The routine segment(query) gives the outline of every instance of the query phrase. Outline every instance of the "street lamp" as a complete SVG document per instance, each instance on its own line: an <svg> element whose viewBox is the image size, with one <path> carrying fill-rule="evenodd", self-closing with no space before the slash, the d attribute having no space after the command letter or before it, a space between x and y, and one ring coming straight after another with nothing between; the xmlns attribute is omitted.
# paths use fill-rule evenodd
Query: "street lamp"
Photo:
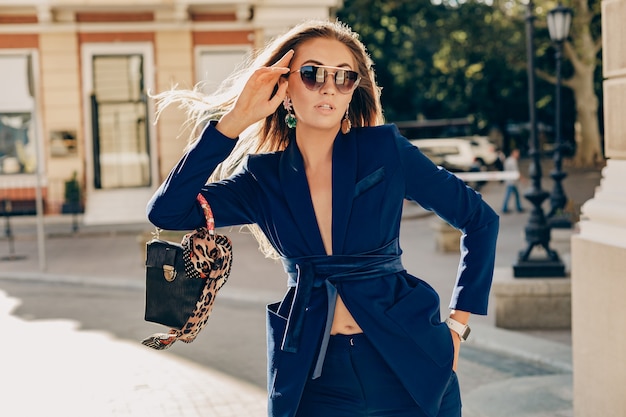
<svg viewBox="0 0 626 417"><path fill-rule="evenodd" d="M562 184L562 181L568 174L562 171L562 160L563 144L561 124L561 68L563 43L567 38L569 33L572 17L572 10L559 3L557 7L549 11L547 18L550 37L555 44L556 70L555 111L555 136L554 169L550 174L554 181L554 186L550 197L551 209L548 215L548 221L551 227L562 228L570 228L572 224L567 215L565 215L564 210L567 200Z"/></svg>
<svg viewBox="0 0 626 417"><path fill-rule="evenodd" d="M533 207L528 223L525 228L526 249L520 251L517 263L513 265L514 277L565 277L565 268L557 252L551 249L549 245L550 237L550 229L548 225L541 205L549 195L546 191L542 190L541 185L542 174L537 130L535 92L535 62L533 0L528 0L525 20L526 22L527 60L529 110L530 133L529 144L531 159L529 170L529 176L532 180L532 186L523 196L532 203ZM545 257L531 257L532 249L537 246L541 246L545 251Z"/></svg>

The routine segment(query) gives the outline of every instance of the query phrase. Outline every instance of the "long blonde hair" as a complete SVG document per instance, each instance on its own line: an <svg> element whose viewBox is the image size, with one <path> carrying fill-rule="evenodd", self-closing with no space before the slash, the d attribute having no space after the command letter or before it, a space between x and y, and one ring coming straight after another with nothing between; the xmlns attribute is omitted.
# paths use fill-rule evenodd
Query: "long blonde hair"
<svg viewBox="0 0 626 417"><path fill-rule="evenodd" d="M201 92L201 82L192 90L183 90L173 89L155 95L158 115L168 106L176 104L188 113L187 127L191 127L192 134L189 140L189 145L200 139L198 134L208 121L218 119L233 107L247 80L256 69L272 65L291 49L297 52L299 46L309 40L321 38L336 40L346 45L354 57L357 64L356 70L361 76L361 81L353 93L348 115L353 126L375 126L384 123L380 98L380 88L377 86L371 58L357 34L347 25L339 21L317 20L308 20L297 25L282 35L274 39L263 48L250 56L243 65L224 81L214 94L206 95ZM285 122L286 110L280 105L275 112L247 129L240 136L234 149L226 160L219 165L209 178L209 183L228 177L238 170L248 154L278 151L285 149L290 140L289 129ZM260 229L255 225L247 225L259 242L261 251L268 257L277 257L275 252Z"/></svg>

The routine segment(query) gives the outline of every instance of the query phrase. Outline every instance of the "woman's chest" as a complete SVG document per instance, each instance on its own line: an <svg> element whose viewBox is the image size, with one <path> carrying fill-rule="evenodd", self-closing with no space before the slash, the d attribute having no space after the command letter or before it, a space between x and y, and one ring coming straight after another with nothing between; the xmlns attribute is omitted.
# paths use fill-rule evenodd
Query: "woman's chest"
<svg viewBox="0 0 626 417"><path fill-rule="evenodd" d="M361 253L380 247L394 238L398 237L404 199L402 189L384 180L378 181L365 187L357 187L358 181L352 186L350 195L340 191L327 179L325 183L311 181L298 188L286 189L277 186L270 192L264 191L264 206L259 214L262 218L259 224L279 252L290 257L296 257L309 255Z"/></svg>

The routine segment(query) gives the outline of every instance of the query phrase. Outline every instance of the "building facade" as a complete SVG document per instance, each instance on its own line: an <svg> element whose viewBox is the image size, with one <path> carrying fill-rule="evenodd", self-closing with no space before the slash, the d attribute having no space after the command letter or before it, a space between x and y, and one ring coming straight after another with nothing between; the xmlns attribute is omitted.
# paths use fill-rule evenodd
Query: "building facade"
<svg viewBox="0 0 626 417"><path fill-rule="evenodd" d="M149 93L163 91L175 86L190 88L202 81L208 91L226 77L246 55L275 35L306 18L329 18L341 0L231 0L25 0L17 1L0 0L0 155L0 214L33 214L38 207L49 214L76 210L75 193L68 191L77 180L80 193L78 205L86 224L114 224L145 221L145 203L180 155L185 144L181 129L183 114L166 111L156 126L154 106Z"/></svg>

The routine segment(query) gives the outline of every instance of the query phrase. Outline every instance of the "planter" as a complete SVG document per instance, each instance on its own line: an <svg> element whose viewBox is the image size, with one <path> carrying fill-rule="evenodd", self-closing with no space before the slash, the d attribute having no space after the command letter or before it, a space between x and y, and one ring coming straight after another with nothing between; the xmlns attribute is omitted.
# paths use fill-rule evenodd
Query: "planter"
<svg viewBox="0 0 626 417"><path fill-rule="evenodd" d="M64 214L75 214L84 213L84 206L82 203L78 202L74 202L70 203L63 203L61 209L61 213Z"/></svg>

